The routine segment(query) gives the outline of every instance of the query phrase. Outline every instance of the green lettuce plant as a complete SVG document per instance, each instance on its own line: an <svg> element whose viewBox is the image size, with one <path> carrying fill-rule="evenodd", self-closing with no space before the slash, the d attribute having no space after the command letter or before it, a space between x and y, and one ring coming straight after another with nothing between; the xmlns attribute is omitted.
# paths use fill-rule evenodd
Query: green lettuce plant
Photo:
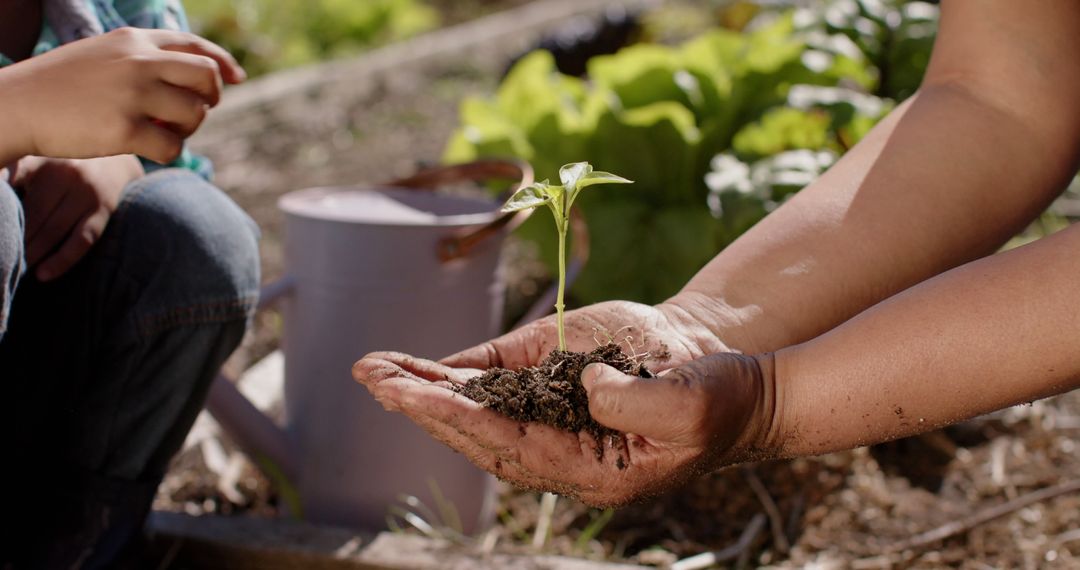
<svg viewBox="0 0 1080 570"><path fill-rule="evenodd" d="M450 139L443 159L449 162L462 162L484 157L518 157L531 163L538 172L555 171L562 164L585 159L636 181L624 192L587 194L577 202L591 235L590 259L569 291L575 302L588 303L617 298L656 304L673 294L722 248L766 213L758 194L723 196L723 211L709 207L715 192L705 182L714 156L729 151L747 165L777 153L794 150L829 151L842 155L880 116L857 98L873 87L874 73L861 52L843 35L829 43L799 31L793 14L774 15L771 21L761 20L747 34L717 28L678 46L639 44L589 61L587 80L558 73L550 54L539 50L518 62L491 98L468 97L461 105L461 127ZM518 230L518 236L537 245L543 260L555 272L558 244L542 220L532 219ZM792 94L810 94L793 103ZM827 92L808 92L805 88L831 89Z"/></svg>
<svg viewBox="0 0 1080 570"><path fill-rule="evenodd" d="M938 29L939 9L935 3L907 0L817 0L821 3L816 9L808 11L807 28L823 28L827 33L843 35L850 39L872 64L878 75L872 92L876 95L900 101L912 95L918 87L928 65L933 43Z"/></svg>
<svg viewBox="0 0 1080 570"><path fill-rule="evenodd" d="M560 350L566 350L566 346L563 321L566 272L566 238L569 229L571 208L578 195L586 187L599 184L628 184L633 182L611 173L597 171L587 162L564 164L559 171L561 185L552 185L546 180L518 189L508 200L502 208L502 212L513 212L547 205L552 213L558 235L558 286L556 304L558 337Z"/></svg>
<svg viewBox="0 0 1080 570"><path fill-rule="evenodd" d="M438 11L426 0L239 0L231 2L216 0L185 0L184 4L193 30L227 48L252 76L326 59L351 55L383 44L408 38L437 27L440 19Z"/></svg>

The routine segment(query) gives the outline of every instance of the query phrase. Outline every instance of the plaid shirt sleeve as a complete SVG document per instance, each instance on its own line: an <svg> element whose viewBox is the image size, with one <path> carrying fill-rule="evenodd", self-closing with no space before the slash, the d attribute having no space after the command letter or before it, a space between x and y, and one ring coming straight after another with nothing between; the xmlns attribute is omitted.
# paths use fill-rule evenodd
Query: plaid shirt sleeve
<svg viewBox="0 0 1080 570"><path fill-rule="evenodd" d="M188 31L189 27L184 10L179 0L114 0L110 2L106 0L93 0L100 13L110 10L121 24L136 27ZM106 29L111 28L106 21Z"/></svg>

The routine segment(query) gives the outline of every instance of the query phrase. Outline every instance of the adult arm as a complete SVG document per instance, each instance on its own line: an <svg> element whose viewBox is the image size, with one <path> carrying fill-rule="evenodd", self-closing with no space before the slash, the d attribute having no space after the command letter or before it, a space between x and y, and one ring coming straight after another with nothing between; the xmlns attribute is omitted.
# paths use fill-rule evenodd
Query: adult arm
<svg viewBox="0 0 1080 570"><path fill-rule="evenodd" d="M355 365L354 373L388 409L400 411L482 467L519 486L568 494L594 505L615 505L673 488L690 477L724 465L754 460L811 455L881 442L929 430L993 410L1080 388L1080 265L1072 262L1080 251L1080 227L1074 227L1028 245L962 265L899 293L811 341L755 357L721 352L686 362L658 378L636 378L602 365L591 365L582 374L592 416L600 423L626 433L625 445L604 442L604 454L598 458L588 434L573 434L536 424L520 424L448 390L448 382L462 382L476 373L386 352L369 356Z"/></svg>
<svg viewBox="0 0 1080 570"><path fill-rule="evenodd" d="M565 452L564 464L547 464L531 456L550 457L552 443L537 436L526 446L488 446L505 435L484 433L479 440L469 429L479 430L481 413L457 411L441 420L471 435L479 461L524 456L529 465L512 476L527 481L553 481L598 504L618 504L652 491L653 487L697 471L750 460L813 455L881 442L919 433L1019 403L1080 388L1080 266L1072 262L1080 251L1080 227L1073 227L1037 242L965 264L899 293L811 341L755 357L749 366L745 355L721 353L694 360L654 380L631 377L603 365L590 366L582 373L593 417L604 425L640 436L639 451L661 446L670 457L658 465L647 453L631 453L631 478L613 469L575 467L574 473L559 474L558 467L581 459ZM431 413L402 408L431 422Z"/></svg>
<svg viewBox="0 0 1080 570"><path fill-rule="evenodd" d="M964 265L890 298L821 337L763 358L766 379L775 385L775 412L764 447L779 456L816 454L911 435L1019 403L1031 401L1080 387L1080 266L1075 261L1080 253L1080 227L1073 227L1034 243Z"/></svg>
<svg viewBox="0 0 1080 570"><path fill-rule="evenodd" d="M1065 55L1080 52L1080 4L1066 0L1026 4L1000 0L943 3L940 28L929 69L919 92L894 111L832 168L728 247L696 275L678 295L656 307L656 318L644 324L688 335L686 354L694 358L725 349L751 354L771 351L816 337L883 299L960 264L990 254L1038 214L1059 194L1076 170L1080 142L1080 60ZM534 365L552 347L550 323L541 322L448 358L446 364L470 367ZM638 323L639 306L625 308L631 317L619 319L620 309L604 305L602 311L589 307L567 315L567 322L617 329Z"/></svg>
<svg viewBox="0 0 1080 570"><path fill-rule="evenodd" d="M1080 136L1080 60L1070 56L1080 52L1080 4L1067 0L1030 3L990 0L982 2L943 2L939 34L924 82L917 94L905 102L825 174L723 251L668 303L670 312L685 314L686 321L702 320L731 347L747 352L769 351L813 338L881 300L957 265L992 253L1047 206L1076 171Z"/></svg>

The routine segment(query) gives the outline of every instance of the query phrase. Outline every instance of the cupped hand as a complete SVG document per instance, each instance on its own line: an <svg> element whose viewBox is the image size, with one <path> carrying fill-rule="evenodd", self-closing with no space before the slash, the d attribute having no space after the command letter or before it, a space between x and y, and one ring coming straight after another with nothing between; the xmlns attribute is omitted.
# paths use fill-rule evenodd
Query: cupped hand
<svg viewBox="0 0 1080 570"><path fill-rule="evenodd" d="M103 233L112 213L116 210L123 190L128 183L143 175L143 167L134 155L119 155L112 157L80 160L25 157L14 166L11 184L22 191L25 220L26 259L39 281L49 281L65 273L86 254Z"/></svg>
<svg viewBox="0 0 1080 570"><path fill-rule="evenodd" d="M763 456L773 409L768 361L732 353L705 355L719 340L711 339L688 320L661 308L611 301L566 314L568 349L584 350L596 346L591 329L598 326L615 330L625 325L647 331L645 347L660 349L662 344L670 354L667 371L656 379L630 377L604 365L590 365L582 374L593 417L602 424L625 433L625 439L607 438L597 443L589 433L570 433L546 425L514 421L454 392L452 384L465 382L488 366L515 367L536 364L554 344L553 323L544 320L437 363L397 353L373 353L356 363L352 372L388 410L401 412L443 442L464 454L476 465L517 486L572 496L594 506L618 505L671 489L694 476L723 465Z"/></svg>
<svg viewBox="0 0 1080 570"><path fill-rule="evenodd" d="M620 344L626 352L636 354L649 353L646 363L653 371L660 371L708 354L729 351L728 347L689 310L680 305L670 303L654 306L624 301L608 301L565 313L565 333L568 350L588 352L601 343L610 341ZM558 345L557 324L554 316L549 316L502 336L443 359L442 363L452 367L485 369L493 367L516 368L537 365Z"/></svg>
<svg viewBox="0 0 1080 570"><path fill-rule="evenodd" d="M184 139L195 131L204 119L207 109L219 103L222 81L236 84L245 78L243 70L223 48L192 34L174 31L121 28L106 34L70 43L38 56L23 61L3 69L3 88L18 104L19 122L13 130L27 137L22 154L69 158L85 158L125 154L137 154L161 163L172 162L181 152Z"/></svg>

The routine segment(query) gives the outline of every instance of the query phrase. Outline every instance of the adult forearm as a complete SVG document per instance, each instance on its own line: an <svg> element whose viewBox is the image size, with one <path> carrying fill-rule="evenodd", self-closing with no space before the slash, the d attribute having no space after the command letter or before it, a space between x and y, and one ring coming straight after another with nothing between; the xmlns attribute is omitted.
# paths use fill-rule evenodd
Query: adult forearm
<svg viewBox="0 0 1080 570"><path fill-rule="evenodd" d="M923 283L877 305L817 339L775 353L772 364L776 403L768 444L777 454L787 456L820 453L907 436L1021 402L1029 401L1080 387L1080 287L1080 266L1073 262L1080 247L1080 228L1072 228L1035 243L970 263Z"/></svg>
<svg viewBox="0 0 1080 570"><path fill-rule="evenodd" d="M1034 127L953 82L930 85L898 109L824 175L736 241L701 271L675 300L711 320L714 330L736 349L767 352L815 337L877 302L941 272L994 251L1046 207L1075 171L1071 145L1058 143L1062 135Z"/></svg>

